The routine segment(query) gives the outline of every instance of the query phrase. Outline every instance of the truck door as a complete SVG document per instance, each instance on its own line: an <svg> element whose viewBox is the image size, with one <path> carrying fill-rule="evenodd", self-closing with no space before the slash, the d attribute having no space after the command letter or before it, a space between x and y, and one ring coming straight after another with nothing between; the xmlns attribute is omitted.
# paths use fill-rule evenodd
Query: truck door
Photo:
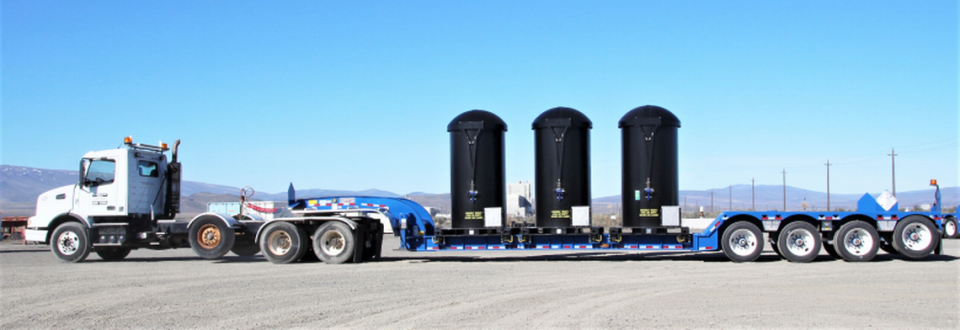
<svg viewBox="0 0 960 330"><path fill-rule="evenodd" d="M82 176L75 195L75 209L80 213L87 216L111 216L122 214L122 209L118 208L119 203L118 188L119 183L117 179L116 160L105 158L97 159L84 159L84 172Z"/></svg>

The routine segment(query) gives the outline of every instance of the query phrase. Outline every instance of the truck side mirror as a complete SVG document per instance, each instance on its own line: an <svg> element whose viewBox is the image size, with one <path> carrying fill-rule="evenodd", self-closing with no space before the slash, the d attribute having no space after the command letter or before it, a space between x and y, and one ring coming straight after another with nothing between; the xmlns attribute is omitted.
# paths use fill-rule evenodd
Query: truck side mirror
<svg viewBox="0 0 960 330"><path fill-rule="evenodd" d="M87 186L87 183L85 179L86 175L86 171L87 165L90 161L86 159L82 159L80 163L79 176L79 184L82 186Z"/></svg>

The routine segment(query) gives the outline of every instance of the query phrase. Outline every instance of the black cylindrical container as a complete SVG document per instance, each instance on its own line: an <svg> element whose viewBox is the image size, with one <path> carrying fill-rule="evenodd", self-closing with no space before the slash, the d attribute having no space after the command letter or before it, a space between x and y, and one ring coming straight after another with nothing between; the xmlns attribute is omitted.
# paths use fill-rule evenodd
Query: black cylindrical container
<svg viewBox="0 0 960 330"><path fill-rule="evenodd" d="M623 209L622 222L623 227L660 227L662 223L661 206L678 206L679 191L678 166L678 129L680 125L679 119L666 109L656 106L647 105L633 109L622 117L618 124L622 134L622 205Z"/></svg>
<svg viewBox="0 0 960 330"><path fill-rule="evenodd" d="M501 227L505 220L505 191L504 132L508 129L503 120L493 113L481 110L472 110L463 113L452 120L448 127L451 149L451 178L452 228L483 228L485 223L484 218L484 209L488 207L501 207L500 223Z"/></svg>
<svg viewBox="0 0 960 330"><path fill-rule="evenodd" d="M536 118L532 125L535 136L535 169L536 225L540 227L570 227L572 223L572 206L591 206L591 200L589 131L592 127L592 122L580 112L572 108L558 107L546 111Z"/></svg>

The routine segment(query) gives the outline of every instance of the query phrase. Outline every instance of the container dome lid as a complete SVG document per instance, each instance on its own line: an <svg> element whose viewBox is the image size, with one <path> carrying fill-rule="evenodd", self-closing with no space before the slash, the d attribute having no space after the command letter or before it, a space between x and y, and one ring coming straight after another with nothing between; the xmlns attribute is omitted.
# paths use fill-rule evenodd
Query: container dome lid
<svg viewBox="0 0 960 330"><path fill-rule="evenodd" d="M483 110L471 110L462 113L453 119L448 126L447 131L449 132L464 129L482 129L507 131L507 126L501 118L490 112Z"/></svg>
<svg viewBox="0 0 960 330"><path fill-rule="evenodd" d="M681 125L679 119L671 112L659 106L647 105L633 109L624 115L619 122L619 128L642 125L653 125L655 120L659 119L659 125L664 126L673 126L680 127Z"/></svg>
<svg viewBox="0 0 960 330"><path fill-rule="evenodd" d="M540 114L532 123L532 129L559 126L568 126L578 128L585 127L589 129L592 128L592 122L582 113L574 109L566 107L555 107Z"/></svg>

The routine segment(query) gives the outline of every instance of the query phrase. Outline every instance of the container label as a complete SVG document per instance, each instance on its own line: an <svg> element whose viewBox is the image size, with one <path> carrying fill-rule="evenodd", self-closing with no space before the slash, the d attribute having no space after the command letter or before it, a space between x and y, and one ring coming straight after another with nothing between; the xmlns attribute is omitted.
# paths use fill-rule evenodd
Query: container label
<svg viewBox="0 0 960 330"><path fill-rule="evenodd" d="M635 190L635 200L640 200L640 190Z"/></svg>
<svg viewBox="0 0 960 330"><path fill-rule="evenodd" d="M552 210L551 213L551 218L569 218L571 217L570 212L569 210Z"/></svg>
<svg viewBox="0 0 960 330"><path fill-rule="evenodd" d="M640 212L639 217L659 217L659 214L658 209L640 209Z"/></svg>
<svg viewBox="0 0 960 330"><path fill-rule="evenodd" d="M482 211L467 211L469 212L465 212L464 220L482 220L484 219Z"/></svg>

